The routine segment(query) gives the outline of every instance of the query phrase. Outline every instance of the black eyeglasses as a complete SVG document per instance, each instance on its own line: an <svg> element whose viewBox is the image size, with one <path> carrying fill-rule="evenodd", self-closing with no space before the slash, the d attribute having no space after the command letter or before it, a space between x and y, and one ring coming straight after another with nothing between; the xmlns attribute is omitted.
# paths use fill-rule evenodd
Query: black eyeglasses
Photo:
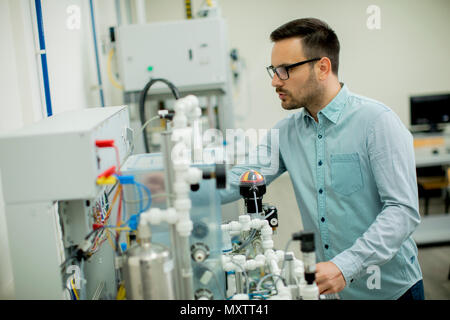
<svg viewBox="0 0 450 320"><path fill-rule="evenodd" d="M275 74L277 75L280 80L285 80L289 79L289 69L308 63L320 60L322 58L314 58L308 60L292 64L285 66L273 67L275 66L270 66L266 68L268 72L270 77L273 78Z"/></svg>

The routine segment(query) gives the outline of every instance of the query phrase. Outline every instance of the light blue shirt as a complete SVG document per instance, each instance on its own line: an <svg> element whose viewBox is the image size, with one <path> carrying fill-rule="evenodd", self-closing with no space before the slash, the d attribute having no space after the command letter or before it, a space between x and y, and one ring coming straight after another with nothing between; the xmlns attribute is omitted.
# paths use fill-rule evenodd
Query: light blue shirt
<svg viewBox="0 0 450 320"><path fill-rule="evenodd" d="M264 159L255 164L234 166L228 173L229 188L221 192L222 204L239 199L239 177L245 170L254 169L262 173L268 185L285 171L289 172L300 211L304 230L314 231L316 236L316 253L318 261L333 261L341 271L346 281L346 288L338 294L343 299L397 299L422 278L417 255L417 246L410 236L420 222L418 207L418 197L412 136L393 111L382 103L351 93L344 84L336 97L317 114L318 122L304 109L278 122L274 128L279 130L279 153L274 162L279 162L275 171ZM268 142L258 145L258 152L270 158L273 153L272 142L269 135ZM282 223L284 214L280 211L280 223ZM377 269L380 276L377 283Z"/></svg>

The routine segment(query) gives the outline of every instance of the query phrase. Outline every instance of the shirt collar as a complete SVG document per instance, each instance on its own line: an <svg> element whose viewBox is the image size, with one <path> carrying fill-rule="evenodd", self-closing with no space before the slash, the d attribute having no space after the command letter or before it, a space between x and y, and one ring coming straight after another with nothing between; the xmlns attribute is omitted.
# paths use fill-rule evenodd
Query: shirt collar
<svg viewBox="0 0 450 320"><path fill-rule="evenodd" d="M349 95L349 91L347 87L344 83L341 83L341 88L337 95L333 99L329 104L319 111L319 113L325 116L329 120L333 123L336 124L345 105ZM310 120L314 121L313 117L312 117L308 111L304 108L302 111L303 118L307 124Z"/></svg>

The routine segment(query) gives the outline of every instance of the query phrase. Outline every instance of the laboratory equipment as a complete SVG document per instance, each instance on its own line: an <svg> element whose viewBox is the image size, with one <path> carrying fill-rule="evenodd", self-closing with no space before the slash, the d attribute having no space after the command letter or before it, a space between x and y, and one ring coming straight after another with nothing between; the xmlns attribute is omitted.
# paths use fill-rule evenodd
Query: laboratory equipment
<svg viewBox="0 0 450 320"><path fill-rule="evenodd" d="M223 224L218 189L226 186L224 163L194 161L190 156L202 151L202 146L191 142L201 134L192 127L200 115L197 97L191 95L177 99L174 114L164 133L163 153L130 155L133 143L126 107L115 107L84 109L56 115L30 127L0 137L2 180L6 206L6 214L16 294L17 299L185 299L319 299L315 277L314 234L305 232L294 238L302 241L303 262L296 258L293 253L275 249L272 235L278 223L277 207L262 202L266 189L264 176L254 170L246 172L240 178L240 191L246 204L246 211L235 220ZM159 117L166 117L167 113L161 112Z"/></svg>
<svg viewBox="0 0 450 320"><path fill-rule="evenodd" d="M102 228L90 237L84 237L92 231L92 226L96 221L95 217L103 219L111 202L107 195L107 185L97 183L100 175L127 157L132 142L130 137L128 112L126 106L82 109L57 114L31 125L0 136L0 162L10 254L13 274L15 298L20 299L63 299L66 295L66 280L75 273L79 298L114 298L117 288L115 281L114 256L111 247L96 245L107 238ZM115 141L111 148L99 148L95 143L102 140ZM84 251L91 259L79 261L76 257Z"/></svg>

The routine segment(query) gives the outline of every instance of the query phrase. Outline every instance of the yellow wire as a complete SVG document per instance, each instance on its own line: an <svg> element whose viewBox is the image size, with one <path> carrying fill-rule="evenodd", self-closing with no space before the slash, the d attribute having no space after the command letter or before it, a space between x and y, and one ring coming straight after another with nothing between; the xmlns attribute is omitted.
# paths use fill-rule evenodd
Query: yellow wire
<svg viewBox="0 0 450 320"><path fill-rule="evenodd" d="M132 230L128 227L118 227L116 228L108 228L114 230L121 232L119 231L128 231Z"/></svg>
<svg viewBox="0 0 450 320"><path fill-rule="evenodd" d="M125 300L126 295L126 291L125 288L123 284L121 284L119 288L116 296L116 300Z"/></svg>
<svg viewBox="0 0 450 320"><path fill-rule="evenodd" d="M109 230L107 230L107 238L110 244L114 251L116 251L116 248L113 241L112 240L110 234L111 231Z"/></svg>
<svg viewBox="0 0 450 320"><path fill-rule="evenodd" d="M72 289L73 290L76 297L76 300L79 300L79 296L77 291L75 287L74 280L73 276L71 279L71 283Z"/></svg>
<svg viewBox="0 0 450 320"><path fill-rule="evenodd" d="M108 55L107 64L107 71L108 77L110 81L113 86L120 90L122 90L125 88L121 84L117 82L112 72L112 58L114 54L114 48L111 48Z"/></svg>
<svg viewBox="0 0 450 320"><path fill-rule="evenodd" d="M114 196L111 204L109 209L106 214L106 216L104 220L105 225L106 223L109 218L111 212L120 193L122 189L122 185L119 185Z"/></svg>

